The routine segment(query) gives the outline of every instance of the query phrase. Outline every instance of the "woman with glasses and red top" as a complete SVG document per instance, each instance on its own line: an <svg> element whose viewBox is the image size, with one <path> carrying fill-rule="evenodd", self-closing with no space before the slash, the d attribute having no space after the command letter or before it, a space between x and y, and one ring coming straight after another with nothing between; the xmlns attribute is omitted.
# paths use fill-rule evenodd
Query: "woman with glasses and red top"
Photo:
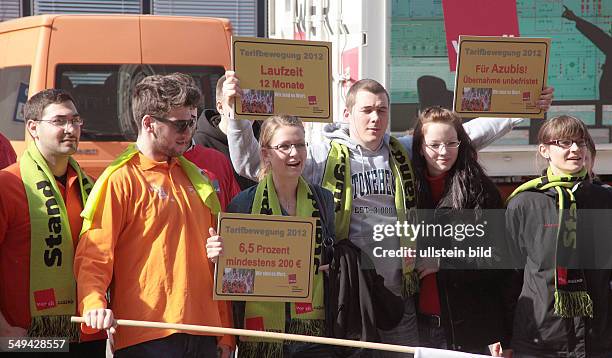
<svg viewBox="0 0 612 358"><path fill-rule="evenodd" d="M516 302L512 343L513 356L521 358L574 357L612 357L612 283L610 209L612 205L612 191L590 181L588 170L591 164L589 150L592 140L586 126L580 119L565 115L545 121L538 134L538 156L548 164L542 176L522 184L510 196L506 213L506 240L510 246L514 265L521 273L516 282L517 291L510 297Z"/></svg>
<svg viewBox="0 0 612 358"><path fill-rule="evenodd" d="M438 225L455 224L483 224L486 209L500 209L504 206L499 192L477 161L477 154L463 127L461 118L455 112L439 107L431 107L420 113L414 132L413 161L419 222ZM507 271L495 270L477 270L475 265L465 265L451 259L441 259L439 263L427 258L417 259L420 282L418 306L418 324L420 345L433 348L458 350L489 355L488 345L500 342L506 346L511 325L504 319L511 316L511 309L504 305L501 293ZM421 235L418 239L418 249L425 249L429 247L450 249L464 244L473 247L479 246L473 238L460 236L434 237Z"/></svg>
<svg viewBox="0 0 612 358"><path fill-rule="evenodd" d="M275 115L267 119L262 125L259 139L262 159L259 175L259 184L241 192L231 202L226 211L239 213L317 217L318 232L334 233L333 200L332 193L316 185L310 185L301 177L307 155L304 127L298 117L279 115ZM319 267L313 267L315 274L312 303L247 302L243 303L234 303L234 319L236 327L314 336L325 336L325 317L323 274ZM333 357L333 352L326 346L313 344L263 341L255 338L241 338L238 344L240 357ZM207 241L207 254L210 259L216 261L223 250L223 243L220 236L212 236ZM315 250L319 256L318 262L322 262L321 254L323 250ZM261 325L256 327L254 322Z"/></svg>

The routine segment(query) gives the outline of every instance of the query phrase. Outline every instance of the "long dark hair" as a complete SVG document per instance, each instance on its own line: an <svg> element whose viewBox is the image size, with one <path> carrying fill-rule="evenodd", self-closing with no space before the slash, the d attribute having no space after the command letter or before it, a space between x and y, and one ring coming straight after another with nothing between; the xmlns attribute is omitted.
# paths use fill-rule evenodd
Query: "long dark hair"
<svg viewBox="0 0 612 358"><path fill-rule="evenodd" d="M442 197L436 207L445 207L455 209L471 209L502 208L503 204L501 197L496 187L477 160L477 154L469 137L463 127L461 118L455 113L447 109L435 106L427 108L419 114L414 131L412 148L413 158L412 162L415 170L415 186L417 197L417 208L435 208L426 176L427 170L426 161L421 151L423 146L424 138L423 127L429 123L444 123L452 125L456 131L460 144L456 161L448 173Z"/></svg>

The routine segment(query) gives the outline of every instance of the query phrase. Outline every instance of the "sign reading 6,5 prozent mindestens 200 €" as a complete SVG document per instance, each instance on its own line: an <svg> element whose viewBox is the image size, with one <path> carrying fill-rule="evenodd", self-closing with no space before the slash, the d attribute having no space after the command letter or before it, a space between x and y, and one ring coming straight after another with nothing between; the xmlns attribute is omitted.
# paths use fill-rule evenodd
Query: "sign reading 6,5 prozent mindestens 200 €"
<svg viewBox="0 0 612 358"><path fill-rule="evenodd" d="M232 50L233 68L239 78L243 94L235 103L235 117L241 119L257 119L262 120L274 114L285 114L299 116L303 121L332 122L331 61L331 43L325 42L236 37L232 38Z"/></svg>
<svg viewBox="0 0 612 358"><path fill-rule="evenodd" d="M313 286L320 261L314 257L321 249L315 250L320 243L316 243L316 219L286 216L221 213L219 217L218 234L223 237L223 254L219 257L215 270L215 287L213 298L222 300L299 302L307 303L312 301Z"/></svg>

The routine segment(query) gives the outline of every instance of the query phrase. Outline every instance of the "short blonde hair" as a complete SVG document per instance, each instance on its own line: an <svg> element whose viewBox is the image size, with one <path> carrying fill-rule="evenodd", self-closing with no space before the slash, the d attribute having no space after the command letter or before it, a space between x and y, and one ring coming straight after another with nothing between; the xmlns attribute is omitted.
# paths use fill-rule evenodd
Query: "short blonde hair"
<svg viewBox="0 0 612 358"><path fill-rule="evenodd" d="M293 127L299 127L305 133L302 121L297 117L288 115L281 114L277 115L271 116L264 121L261 127L259 139L260 148L268 148L276 132L279 128L284 126ZM270 172L269 163L266 163L262 158L258 175L259 182Z"/></svg>

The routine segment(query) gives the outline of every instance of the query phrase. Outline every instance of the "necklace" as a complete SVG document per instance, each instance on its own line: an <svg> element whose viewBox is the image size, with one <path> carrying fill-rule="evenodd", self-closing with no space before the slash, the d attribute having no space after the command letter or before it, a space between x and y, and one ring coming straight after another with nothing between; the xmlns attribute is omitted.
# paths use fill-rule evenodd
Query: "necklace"
<svg viewBox="0 0 612 358"><path fill-rule="evenodd" d="M289 215L295 215L295 212L296 202L292 200L284 200L280 198L279 199L279 200L282 206Z"/></svg>

